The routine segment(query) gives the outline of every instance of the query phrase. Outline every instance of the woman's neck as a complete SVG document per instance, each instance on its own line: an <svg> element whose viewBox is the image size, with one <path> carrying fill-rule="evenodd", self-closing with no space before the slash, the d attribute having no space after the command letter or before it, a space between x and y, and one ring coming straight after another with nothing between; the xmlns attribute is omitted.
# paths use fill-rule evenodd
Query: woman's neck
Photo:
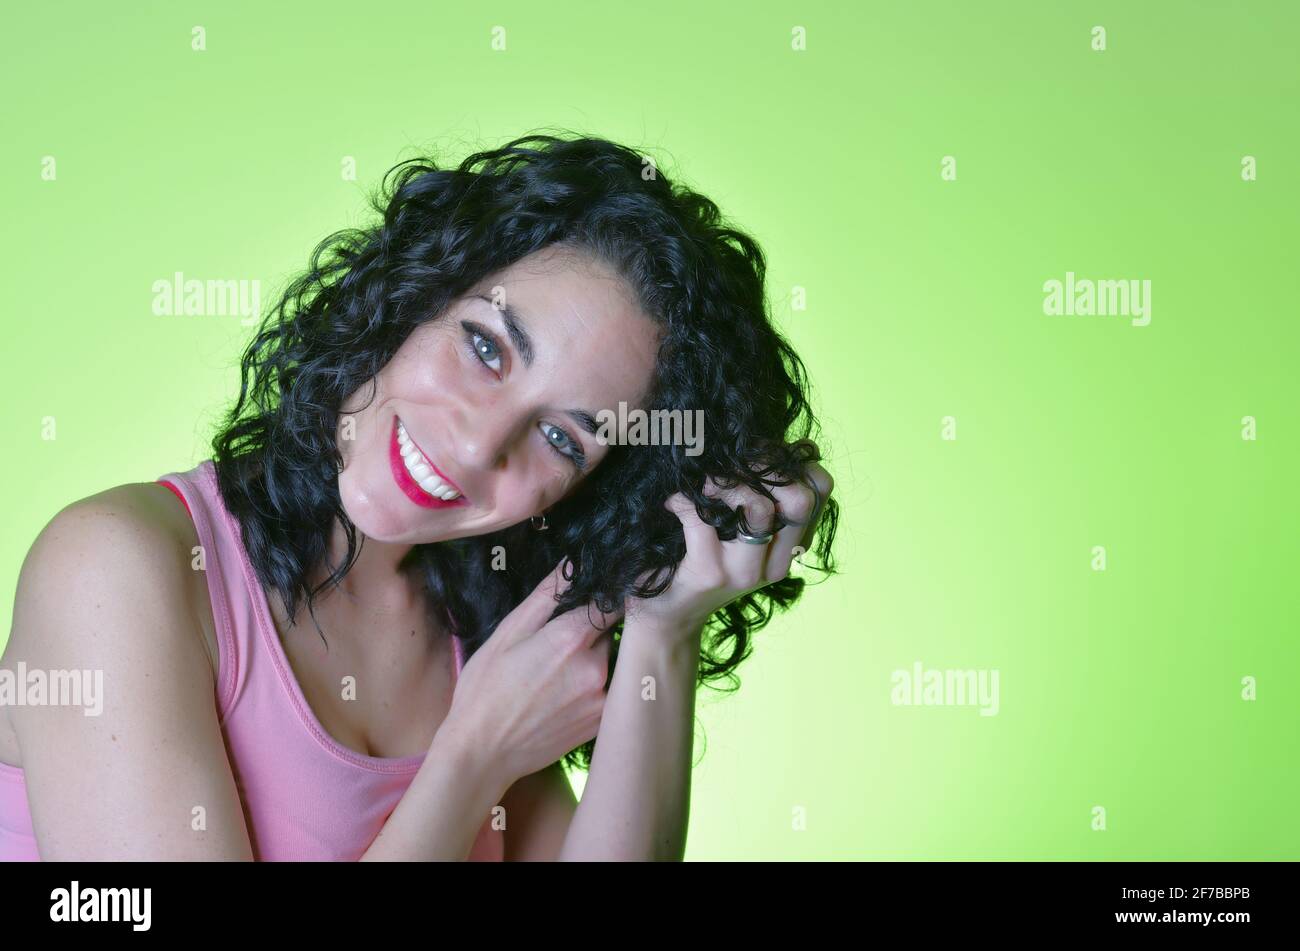
<svg viewBox="0 0 1300 951"><path fill-rule="evenodd" d="M409 612L423 597L422 587L402 567L402 563L414 547L409 544L380 542L363 536L358 532L356 537L359 550L357 556L337 587L321 589L317 602L321 607L332 601L347 601L350 610L360 606L380 614ZM336 522L329 541L329 562L333 567L342 564L347 557L347 538L342 526ZM310 584L318 585L328 577L330 569L321 564Z"/></svg>

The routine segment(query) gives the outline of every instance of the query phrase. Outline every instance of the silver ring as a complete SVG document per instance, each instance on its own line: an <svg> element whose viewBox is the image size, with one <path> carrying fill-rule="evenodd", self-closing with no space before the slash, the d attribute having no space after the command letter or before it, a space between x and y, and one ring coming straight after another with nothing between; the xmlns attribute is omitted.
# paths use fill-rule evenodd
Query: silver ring
<svg viewBox="0 0 1300 951"><path fill-rule="evenodd" d="M767 545L775 535L771 532L760 535L751 535L737 529L736 536L736 540L749 544L758 545Z"/></svg>

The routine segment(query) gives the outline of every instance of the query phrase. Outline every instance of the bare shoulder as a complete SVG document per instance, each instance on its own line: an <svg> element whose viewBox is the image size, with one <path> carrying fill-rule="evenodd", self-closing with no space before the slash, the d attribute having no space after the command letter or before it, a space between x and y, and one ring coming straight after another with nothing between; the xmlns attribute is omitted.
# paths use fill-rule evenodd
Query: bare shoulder
<svg viewBox="0 0 1300 951"><path fill-rule="evenodd" d="M126 483L109 488L70 503L56 513L37 536L33 549L80 523L95 524L118 523L128 529L146 532L160 532L173 531L178 527L177 510L184 516L184 508L169 488L159 483Z"/></svg>
<svg viewBox="0 0 1300 951"><path fill-rule="evenodd" d="M20 660L30 668L82 668L100 662L163 648L161 655L188 664L187 654L210 655L195 608L195 572L190 568L192 546L197 544L196 534L183 505L164 485L153 483L130 483L111 488L66 505L40 530L21 566L15 593L13 623L0 667L13 669ZM16 728L17 707L0 727Z"/></svg>
<svg viewBox="0 0 1300 951"><path fill-rule="evenodd" d="M113 487L66 505L46 524L32 544L20 570L18 589L29 596L28 605L39 607L44 599L78 594L70 583L75 579L80 585L110 582L132 588L150 583L163 604L188 600L189 584L165 584L188 580L189 554L198 537L183 506L165 486L155 483L129 483Z"/></svg>
<svg viewBox="0 0 1300 951"><path fill-rule="evenodd" d="M193 525L182 503L169 488L156 481L117 485L69 504L56 515L41 533L42 537L50 533L51 529L57 530L79 522L99 523L103 527L117 527L143 536L150 542L184 540L194 535Z"/></svg>
<svg viewBox="0 0 1300 951"><path fill-rule="evenodd" d="M216 707L214 673L194 609L194 590L207 581L191 567L191 539L184 528L185 509L164 485L136 484L114 487L66 506L40 531L22 566L15 596L13 629L2 663L45 673L45 699L10 707L9 722L19 750L39 853L47 861L250 859L253 854ZM191 823L193 804L202 803L208 823L200 830Z"/></svg>

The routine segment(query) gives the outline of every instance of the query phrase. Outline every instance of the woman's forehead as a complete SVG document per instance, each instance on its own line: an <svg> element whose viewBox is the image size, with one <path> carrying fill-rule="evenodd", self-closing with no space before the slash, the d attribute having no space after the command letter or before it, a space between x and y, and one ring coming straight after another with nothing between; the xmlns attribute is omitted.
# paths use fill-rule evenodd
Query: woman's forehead
<svg viewBox="0 0 1300 951"><path fill-rule="evenodd" d="M603 263L564 252L544 256L533 255L497 273L466 294L466 308L478 308L494 320L494 329L503 329L517 351L524 347L530 360L526 372L563 383L592 397L631 400L643 394L653 373L661 328L640 306L626 281Z"/></svg>

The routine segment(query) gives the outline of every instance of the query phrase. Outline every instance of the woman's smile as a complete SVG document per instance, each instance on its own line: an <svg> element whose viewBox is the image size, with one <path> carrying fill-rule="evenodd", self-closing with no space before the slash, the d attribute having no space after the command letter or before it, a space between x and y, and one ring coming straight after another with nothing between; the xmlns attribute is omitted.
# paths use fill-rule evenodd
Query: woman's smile
<svg viewBox="0 0 1300 951"><path fill-rule="evenodd" d="M400 419L394 415L389 447L390 466L398 486L413 503L428 508L445 508L469 504L459 487L447 475L437 468L409 435Z"/></svg>

